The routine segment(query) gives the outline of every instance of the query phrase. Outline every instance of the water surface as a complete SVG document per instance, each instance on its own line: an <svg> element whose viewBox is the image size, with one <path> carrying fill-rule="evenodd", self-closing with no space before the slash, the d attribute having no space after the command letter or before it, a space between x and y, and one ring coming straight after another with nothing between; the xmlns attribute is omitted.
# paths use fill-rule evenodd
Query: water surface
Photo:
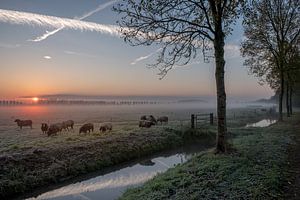
<svg viewBox="0 0 300 200"><path fill-rule="evenodd" d="M264 119L262 120L254 123L250 123L245 126L248 127L266 127L271 125L272 124L276 123L277 121L278 120L270 119Z"/></svg>
<svg viewBox="0 0 300 200"><path fill-rule="evenodd" d="M183 147L174 151L162 154L132 163L115 170L102 175L99 175L89 179L72 183L62 187L39 194L38 196L29 198L30 199L44 199L67 200L80 199L97 200L101 199L106 200L111 200L116 199L121 196L124 191L129 188L141 185L159 173L165 172L168 169L177 165L185 162L193 156L196 153L208 148L208 146L199 144L195 144L189 146Z"/></svg>

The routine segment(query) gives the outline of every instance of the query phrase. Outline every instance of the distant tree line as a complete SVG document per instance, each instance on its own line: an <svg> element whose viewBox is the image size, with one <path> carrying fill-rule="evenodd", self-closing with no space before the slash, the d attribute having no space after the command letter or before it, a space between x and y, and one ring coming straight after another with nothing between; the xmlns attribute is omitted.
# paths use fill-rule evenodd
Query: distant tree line
<svg viewBox="0 0 300 200"><path fill-rule="evenodd" d="M20 101L10 100L0 100L0 105L20 105L24 103Z"/></svg>
<svg viewBox="0 0 300 200"><path fill-rule="evenodd" d="M0 100L0 105L4 105L2 106L9 105L145 105L150 104L150 105L154 104L171 103L171 102L150 101L137 100L137 101L126 100L118 101L106 101L98 100L100 101L92 100L94 101L82 100L48 100L42 99L44 100L40 100L37 102L26 102L11 100Z"/></svg>

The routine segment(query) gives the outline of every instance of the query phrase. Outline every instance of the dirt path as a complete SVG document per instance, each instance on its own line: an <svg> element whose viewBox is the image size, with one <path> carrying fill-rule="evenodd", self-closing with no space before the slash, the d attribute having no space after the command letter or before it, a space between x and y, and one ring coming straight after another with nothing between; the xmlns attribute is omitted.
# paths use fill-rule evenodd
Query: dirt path
<svg viewBox="0 0 300 200"><path fill-rule="evenodd" d="M295 131L294 134L295 134L293 138L295 143L289 150L289 156L288 160L289 168L288 174L289 172L289 179L285 185L285 199L294 200L299 200L300 198L300 121L298 120L292 124L293 127Z"/></svg>

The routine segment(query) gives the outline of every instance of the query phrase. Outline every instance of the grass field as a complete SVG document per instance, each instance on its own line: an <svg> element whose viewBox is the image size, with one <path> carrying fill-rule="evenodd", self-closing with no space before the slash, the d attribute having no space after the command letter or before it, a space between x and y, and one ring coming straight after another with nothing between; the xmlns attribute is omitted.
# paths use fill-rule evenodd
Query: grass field
<svg viewBox="0 0 300 200"><path fill-rule="evenodd" d="M48 137L40 132L38 127L33 130L27 128L21 131L9 131L1 134L0 159L1 164L0 168L1 172L0 179L0 196L4 197L13 196L27 192L39 187L60 182L77 176L80 174L84 174L143 156L166 149L181 145L187 140L191 138L205 140L213 143L216 132L216 126L211 126L207 124L201 125L201 129L196 130L190 130L190 121L179 120L172 121L167 125L160 125L152 127L149 129L138 128L137 121L117 122L113 122L113 131L105 133L101 133L96 128L94 133L79 135L78 131L80 124L76 124L74 131L64 132L53 137ZM228 125L234 130L244 126L248 123L254 122L264 118L269 117L266 113L259 113L252 110L240 109L229 111ZM230 137L234 137L236 133L235 131L230 131ZM100 125L97 122L96 127Z"/></svg>
<svg viewBox="0 0 300 200"><path fill-rule="evenodd" d="M215 155L212 150L200 154L184 164L169 170L165 173L157 176L141 187L129 190L120 199L124 200L139 199L149 200L158 199L283 199L285 195L283 186L287 184L289 175L289 151L289 147L295 143L294 137L299 137L300 131L300 114L298 113L284 122L277 123L265 128L249 128L233 127L229 129L234 137L232 141L234 149L228 155Z"/></svg>

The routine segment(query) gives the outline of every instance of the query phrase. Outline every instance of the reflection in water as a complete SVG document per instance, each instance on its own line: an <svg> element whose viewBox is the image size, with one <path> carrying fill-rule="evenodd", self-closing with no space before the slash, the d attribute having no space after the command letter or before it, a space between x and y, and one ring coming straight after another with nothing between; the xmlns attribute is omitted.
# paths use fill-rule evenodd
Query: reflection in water
<svg viewBox="0 0 300 200"><path fill-rule="evenodd" d="M114 199L118 198L124 191L130 187L139 186L159 173L163 172L177 164L184 162L191 157L191 154L181 154L177 154L166 157L158 157L151 160L147 160L143 162L146 165L136 164L130 167L126 167L122 169L100 176L84 181L68 185L42 194L37 197L30 198L31 200L36 199L59 199L63 200L76 199L106 199L104 200Z"/></svg>
<svg viewBox="0 0 300 200"><path fill-rule="evenodd" d="M277 120L269 119L264 119L260 121L259 122L247 124L246 127L266 127L277 122Z"/></svg>
<svg viewBox="0 0 300 200"><path fill-rule="evenodd" d="M71 195L77 195L83 193L89 192L93 192L97 190L114 188L130 186L131 185L135 185L143 183L148 180L155 176L159 171L154 171L156 172L147 172L134 174L130 174L111 177L104 177L100 180L96 178L91 180L78 183L63 187L43 194L37 197L37 199L51 199L57 197L61 197ZM36 198L32 198L30 199L34 199Z"/></svg>
<svg viewBox="0 0 300 200"><path fill-rule="evenodd" d="M141 162L138 164L145 166L152 166L156 164L151 160L146 160Z"/></svg>

